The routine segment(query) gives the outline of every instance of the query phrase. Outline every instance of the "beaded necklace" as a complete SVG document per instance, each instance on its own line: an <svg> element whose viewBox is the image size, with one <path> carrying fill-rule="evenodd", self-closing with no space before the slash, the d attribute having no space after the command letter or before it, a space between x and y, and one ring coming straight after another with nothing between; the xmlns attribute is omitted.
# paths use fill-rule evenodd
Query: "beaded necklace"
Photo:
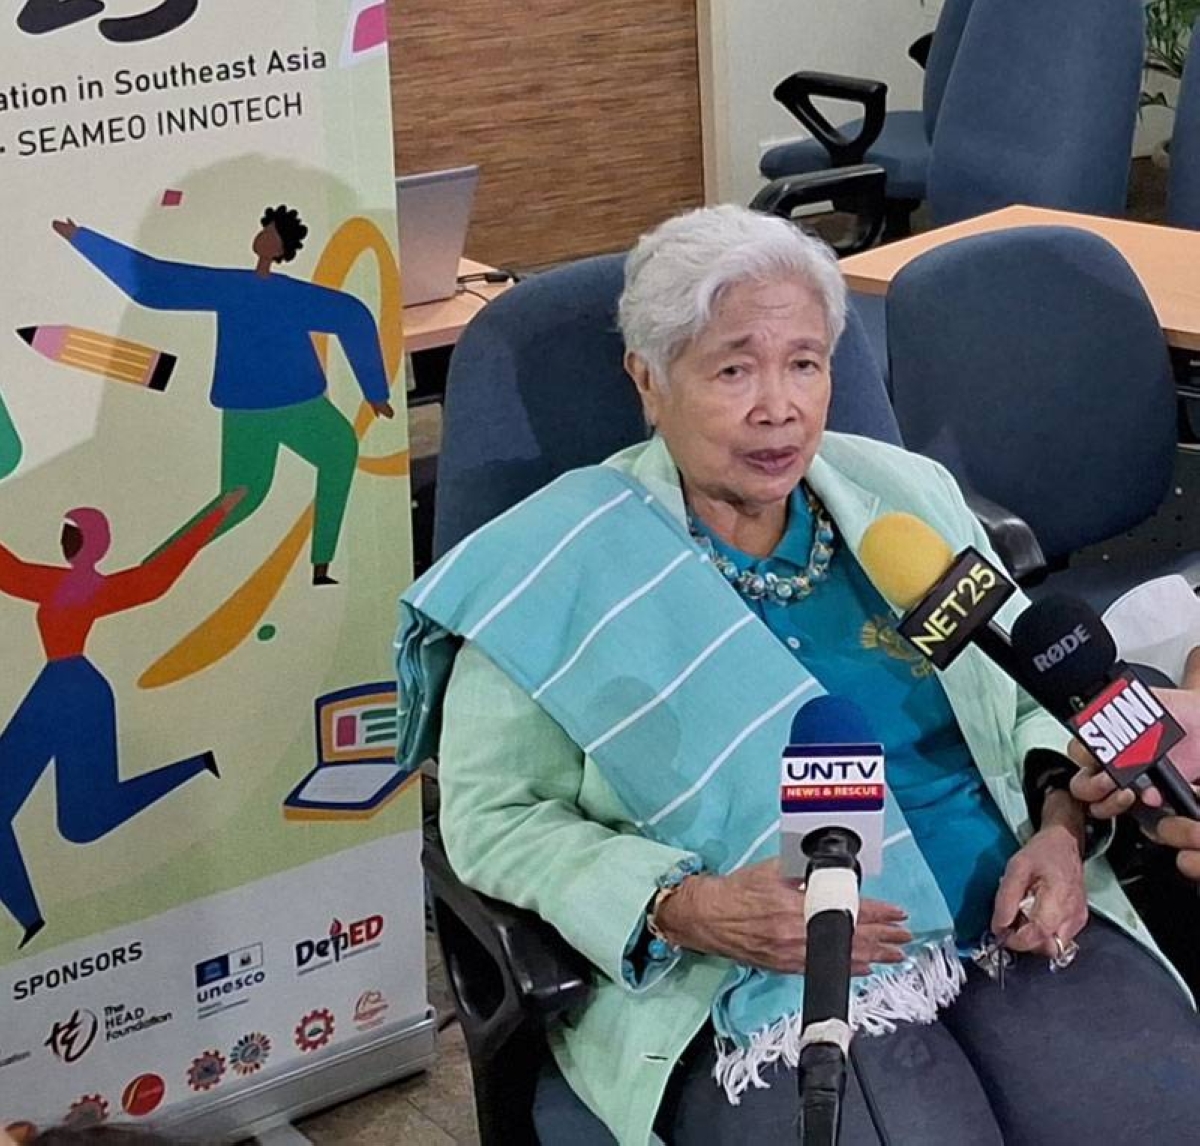
<svg viewBox="0 0 1200 1146"><path fill-rule="evenodd" d="M759 574L750 570L739 571L734 562L717 552L710 538L688 516L689 531L716 568L742 596L753 601L766 600L783 606L802 600L812 593L818 584L827 579L834 550L835 534L832 520L823 505L806 483L801 487L813 516L814 539L807 564L803 571L791 577L783 577L771 572Z"/></svg>

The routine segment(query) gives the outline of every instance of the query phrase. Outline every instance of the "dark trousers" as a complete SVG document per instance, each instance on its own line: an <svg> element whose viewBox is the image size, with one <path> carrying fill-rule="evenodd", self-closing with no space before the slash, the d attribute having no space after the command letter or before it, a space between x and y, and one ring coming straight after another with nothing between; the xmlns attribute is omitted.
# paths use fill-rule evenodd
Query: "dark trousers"
<svg viewBox="0 0 1200 1146"><path fill-rule="evenodd" d="M1023 954L1007 972L1003 990L972 966L960 998L931 1026L905 1025L889 1036L855 1038L844 1106L840 1146L1122 1146L1133 1143L1176 1146L1200 1143L1200 1021L1180 989L1158 962L1116 928L1095 917L1079 938L1081 953L1070 969L1051 975L1044 957ZM660 1109L655 1131L672 1146L721 1146L740 1142L795 1142L798 1101L795 1071L779 1065L765 1073L770 1088L746 1091L738 1107L730 1104L711 1077L715 1058L710 1029L705 1028L678 1063ZM613 1139L552 1070L541 1080L535 1115L542 1143L590 1146Z"/></svg>

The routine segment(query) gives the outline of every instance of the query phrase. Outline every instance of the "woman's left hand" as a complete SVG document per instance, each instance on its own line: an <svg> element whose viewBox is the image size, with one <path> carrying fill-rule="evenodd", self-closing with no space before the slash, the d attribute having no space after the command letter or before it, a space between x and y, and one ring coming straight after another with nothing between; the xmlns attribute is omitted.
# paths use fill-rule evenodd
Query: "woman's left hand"
<svg viewBox="0 0 1200 1146"><path fill-rule="evenodd" d="M1014 951L1035 951L1055 958L1086 925L1088 913L1082 861L1077 836L1067 828L1057 824L1041 829L1009 860L998 890L991 925L993 932L998 933L1016 921L1021 901L1029 895L1036 896L1028 920L1011 933L1003 945Z"/></svg>

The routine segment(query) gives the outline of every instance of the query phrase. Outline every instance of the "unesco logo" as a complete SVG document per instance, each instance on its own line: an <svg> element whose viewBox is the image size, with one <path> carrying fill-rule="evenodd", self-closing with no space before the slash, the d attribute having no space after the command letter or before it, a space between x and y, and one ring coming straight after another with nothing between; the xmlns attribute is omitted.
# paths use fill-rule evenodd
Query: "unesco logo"
<svg viewBox="0 0 1200 1146"><path fill-rule="evenodd" d="M246 993L263 984L266 978L262 943L257 943L216 956L195 964L194 973L198 1014L201 1019L240 1004Z"/></svg>

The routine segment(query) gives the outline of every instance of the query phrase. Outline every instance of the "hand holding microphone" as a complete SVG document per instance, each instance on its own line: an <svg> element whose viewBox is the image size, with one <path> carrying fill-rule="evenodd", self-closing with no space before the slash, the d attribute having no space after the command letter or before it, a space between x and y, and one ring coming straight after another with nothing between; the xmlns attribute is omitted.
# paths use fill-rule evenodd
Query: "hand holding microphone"
<svg viewBox="0 0 1200 1146"><path fill-rule="evenodd" d="M943 539L925 523L908 514L888 514L874 522L864 534L859 560L885 597L906 611L898 630L938 668L945 668L970 643L980 648L1012 679L1085 742L1117 786L1147 788L1153 778L1181 813L1200 821L1200 801L1166 755L1186 735L1138 675L1117 659L1111 636L1094 610L1082 602L1063 597L1045 598L1018 617L1011 639L994 621L995 614L1016 589L1003 572L970 547L955 558Z"/></svg>
<svg viewBox="0 0 1200 1146"><path fill-rule="evenodd" d="M1071 745L1070 754L1081 770L1071 780L1071 794L1088 808L1089 814L1096 819L1112 819L1132 810L1143 830L1151 839L1176 851L1176 867L1187 879L1200 883L1200 823L1187 817L1171 815L1164 807L1161 793L1153 786L1139 793L1118 786L1106 772L1097 768L1094 759L1077 743ZM1154 695L1178 720L1188 735L1172 752L1172 761L1188 781L1200 780L1200 649L1195 649L1188 658L1180 688L1154 688Z"/></svg>

